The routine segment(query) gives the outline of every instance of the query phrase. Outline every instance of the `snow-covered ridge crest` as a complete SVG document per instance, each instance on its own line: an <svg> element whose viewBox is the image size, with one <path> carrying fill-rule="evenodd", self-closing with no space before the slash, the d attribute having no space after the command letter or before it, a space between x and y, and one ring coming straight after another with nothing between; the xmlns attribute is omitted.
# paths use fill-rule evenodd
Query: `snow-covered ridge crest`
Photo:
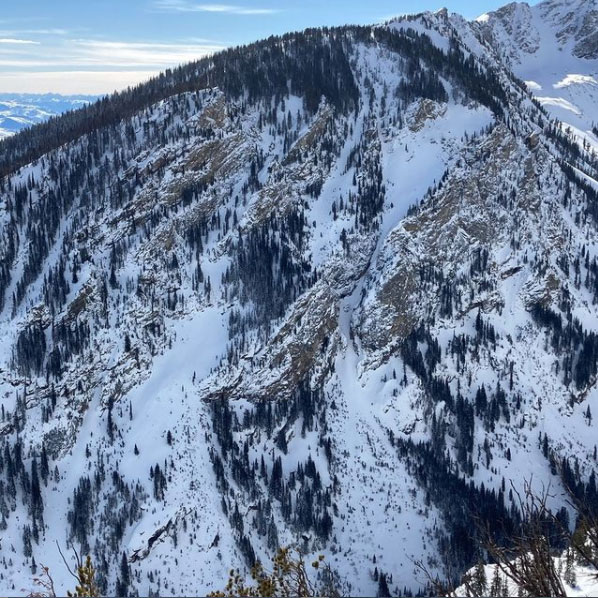
<svg viewBox="0 0 598 598"><path fill-rule="evenodd" d="M551 507L565 506L564 484L574 478L579 491L591 496L595 433L591 404L596 399L598 203L589 186L595 169L590 151L578 152L489 47L478 26L444 12L380 26L314 30L235 49L150 83L141 99L124 95L107 102L106 117L84 134L73 115L58 122L69 131L67 141L0 179L0 397L0 524L14 546L2 541L0 591L23 586L42 561L61 585L68 581L53 542L71 543L94 557L103 591L118 594L202 594L221 587L228 570L266 559L279 546L298 542L306 552L321 552L357 595L373 595L382 578L393 592L422 587L415 560L438 563L447 553L461 571L471 566L475 548L464 529L474 514L491 524L516 518L506 484L520 486L530 477L559 489ZM39 155L34 134L14 138L15 156Z"/></svg>

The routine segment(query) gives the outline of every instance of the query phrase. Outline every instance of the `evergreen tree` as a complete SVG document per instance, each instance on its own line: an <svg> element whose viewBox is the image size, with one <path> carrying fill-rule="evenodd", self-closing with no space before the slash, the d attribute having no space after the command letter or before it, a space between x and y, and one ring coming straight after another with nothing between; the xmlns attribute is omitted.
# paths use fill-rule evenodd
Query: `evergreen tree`
<svg viewBox="0 0 598 598"><path fill-rule="evenodd" d="M505 594L503 594L504 586L501 579L499 567L495 566L492 580L490 588L490 596L495 598L499 598ZM481 596L485 595L485 593L477 595Z"/></svg>
<svg viewBox="0 0 598 598"><path fill-rule="evenodd" d="M475 569L472 581L472 585L476 596L486 596L488 588L487 582L487 578L484 565L481 560L478 560Z"/></svg>
<svg viewBox="0 0 598 598"><path fill-rule="evenodd" d="M388 586L386 573L380 572L378 579L378 587L377 594L378 598L385 598L391 596L390 590Z"/></svg>
<svg viewBox="0 0 598 598"><path fill-rule="evenodd" d="M576 584L575 561L574 553L572 549L568 548L565 554L565 565L563 577L564 580L569 586L574 587Z"/></svg>

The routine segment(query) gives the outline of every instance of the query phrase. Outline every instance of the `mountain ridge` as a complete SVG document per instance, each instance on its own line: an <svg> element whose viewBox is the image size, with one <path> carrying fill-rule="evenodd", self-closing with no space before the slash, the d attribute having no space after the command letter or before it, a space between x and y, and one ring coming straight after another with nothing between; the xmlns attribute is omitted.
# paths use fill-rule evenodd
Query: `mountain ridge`
<svg viewBox="0 0 598 598"><path fill-rule="evenodd" d="M591 190L597 175L596 154L550 115L471 23L437 12L377 26L322 29L275 38L204 60L198 81L191 78L195 65L149 83L139 98L128 92L3 142L0 267L2 435L0 502L4 531L16 550L2 543L4 591L12 593L43 557L62 584L61 562L51 549L56 539L92 553L104 593L201 594L220 587L230 568L247 566L284 544L299 542L307 553L320 552L357 595L372 595L382 571L394 593L424 586L413 561L422 560L436 571L447 553L461 572L476 560L470 535L473 516L499 529L518 527L519 515L505 483L554 486L551 508L570 517L566 487L595 502L595 435L589 407L595 395L598 349L596 324L598 196ZM79 116L92 114L91 131L78 138ZM205 87L146 102L177 87Z"/></svg>

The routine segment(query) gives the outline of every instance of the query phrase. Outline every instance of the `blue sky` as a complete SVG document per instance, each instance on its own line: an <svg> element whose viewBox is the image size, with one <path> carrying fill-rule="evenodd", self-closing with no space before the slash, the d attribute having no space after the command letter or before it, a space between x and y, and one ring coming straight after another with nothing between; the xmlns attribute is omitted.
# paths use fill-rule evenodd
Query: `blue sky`
<svg viewBox="0 0 598 598"><path fill-rule="evenodd" d="M106 93L138 82L168 67L211 53L227 46L246 43L271 35L313 26L353 23L373 23L399 14L436 10L444 6L469 18L501 6L506 0L232 0L94 0L21 0L6 3L0 16L0 92Z"/></svg>

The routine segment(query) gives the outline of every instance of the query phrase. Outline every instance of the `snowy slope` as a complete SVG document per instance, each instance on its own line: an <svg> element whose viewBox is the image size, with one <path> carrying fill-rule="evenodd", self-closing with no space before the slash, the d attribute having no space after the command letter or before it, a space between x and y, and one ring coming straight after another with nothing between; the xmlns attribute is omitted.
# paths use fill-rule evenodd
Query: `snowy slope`
<svg viewBox="0 0 598 598"><path fill-rule="evenodd" d="M567 558L567 551L553 558L554 568L557 572L567 596L572 597L594 597L598 592L598 579L594 568L578 563L575 559ZM486 586L485 595L510 596L519 596L522 590L511 580L498 570L496 565L483 565L482 584L485 579ZM453 595L457 597L464 597L471 596L472 592L463 584L455 589ZM468 576L475 576L476 572L475 568L468 571ZM498 593L493 593L494 588L498 589ZM568 571L568 560L570 569Z"/></svg>
<svg viewBox="0 0 598 598"><path fill-rule="evenodd" d="M16 136L8 146L12 156L38 156L0 181L0 252L1 540L0 592L29 591L35 567L48 565L62 591L71 584L54 542L93 554L104 592L195 596L223 587L229 569L267 558L278 546L297 542L307 553L323 552L354 595L374 595L382 572L394 592L424 585L414 561L423 560L434 570L447 553L463 571L472 564L471 516L491 522L512 516L514 505L505 484L552 484L555 509L568 505L565 486L571 474L584 491L595 466L595 424L588 408L596 401L598 259L596 199L578 178L595 183L596 167L589 153L576 156L480 37L480 28L442 10L380 26L298 34L227 52L224 69L216 57L188 68L197 90L164 77L165 99L130 110L113 100L127 115L84 133L66 117L58 133L74 126L72 138L47 152L35 152L36 136Z"/></svg>

